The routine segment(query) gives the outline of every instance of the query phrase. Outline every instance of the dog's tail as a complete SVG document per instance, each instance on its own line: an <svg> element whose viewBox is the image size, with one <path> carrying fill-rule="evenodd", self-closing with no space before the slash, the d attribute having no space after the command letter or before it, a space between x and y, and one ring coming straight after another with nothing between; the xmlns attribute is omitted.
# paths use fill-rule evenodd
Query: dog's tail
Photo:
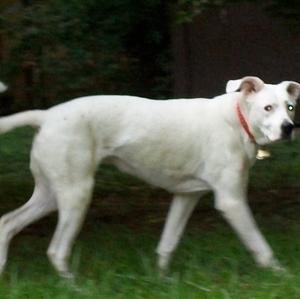
<svg viewBox="0 0 300 299"><path fill-rule="evenodd" d="M1 117L0 118L0 134L2 134L14 129L15 128L25 126L40 127L45 117L44 116L46 111L40 110L30 110L32 111L27 111L14 114L9 116ZM4 92L7 90L7 86L2 82L0 80L0 93Z"/></svg>
<svg viewBox="0 0 300 299"><path fill-rule="evenodd" d="M9 116L1 117L0 120L0 134L2 134L14 129L15 128L25 126L40 127L45 119L45 115L46 111L44 110L30 110L32 111L27 111L14 114Z"/></svg>

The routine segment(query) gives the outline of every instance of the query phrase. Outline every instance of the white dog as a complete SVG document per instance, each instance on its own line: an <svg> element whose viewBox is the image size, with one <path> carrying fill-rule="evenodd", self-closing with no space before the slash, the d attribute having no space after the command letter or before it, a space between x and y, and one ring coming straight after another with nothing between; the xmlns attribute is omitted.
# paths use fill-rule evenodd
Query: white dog
<svg viewBox="0 0 300 299"><path fill-rule="evenodd" d="M166 270L171 256L177 245L190 215L201 196L209 190L213 190L215 197L215 206L232 226L260 266L281 269L269 246L259 231L250 213L246 198L248 174L249 167L254 163L257 146L270 143L290 136L294 126L291 118L300 90L300 86L297 82L286 81L276 85L265 84L258 77L246 77L239 80L228 81L227 93L212 100L204 99L185 99L160 101L126 96L95 96L80 98L54 107L48 110L36 110L19 113L11 116L0 118L0 134L20 126L28 125L38 128L32 147L30 167L35 181L35 188L32 197L24 206L3 216L0 220L0 272L5 267L9 243L13 236L26 226L53 211L58 210L59 215L57 228L47 253L56 270L63 276L71 276L67 263L75 237L80 229L90 202L94 181L94 174L99 163L110 163L122 170L143 179L149 183L163 188L174 194L174 197L157 251L159 256L158 265L162 271Z"/></svg>

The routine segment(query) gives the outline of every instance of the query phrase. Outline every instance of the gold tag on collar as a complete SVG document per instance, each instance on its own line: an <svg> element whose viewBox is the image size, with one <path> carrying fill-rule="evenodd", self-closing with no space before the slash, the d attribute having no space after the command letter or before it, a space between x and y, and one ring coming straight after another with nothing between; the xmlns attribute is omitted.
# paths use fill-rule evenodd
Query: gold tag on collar
<svg viewBox="0 0 300 299"><path fill-rule="evenodd" d="M259 148L257 151L256 158L256 159L261 160L267 159L271 157L271 153L267 150Z"/></svg>

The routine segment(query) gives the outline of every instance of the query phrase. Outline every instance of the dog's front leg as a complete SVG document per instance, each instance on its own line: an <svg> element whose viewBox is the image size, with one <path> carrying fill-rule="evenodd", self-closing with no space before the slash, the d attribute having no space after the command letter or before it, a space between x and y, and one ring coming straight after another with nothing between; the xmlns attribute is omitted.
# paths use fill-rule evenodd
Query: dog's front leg
<svg viewBox="0 0 300 299"><path fill-rule="evenodd" d="M172 202L171 206L169 210L166 222L159 244L157 248L158 258L158 266L161 274L164 275L167 271L170 260L184 230L186 224L200 197L200 194L183 194L179 195L175 195Z"/></svg>
<svg viewBox="0 0 300 299"><path fill-rule="evenodd" d="M248 206L244 192L241 188L244 184L239 184L236 186L230 186L229 188L222 185L223 186L215 191L215 205L216 209L220 211L224 217L230 224L248 249L253 255L258 265L265 267L269 267L275 270L281 270L283 269L275 258L270 247L259 230Z"/></svg>

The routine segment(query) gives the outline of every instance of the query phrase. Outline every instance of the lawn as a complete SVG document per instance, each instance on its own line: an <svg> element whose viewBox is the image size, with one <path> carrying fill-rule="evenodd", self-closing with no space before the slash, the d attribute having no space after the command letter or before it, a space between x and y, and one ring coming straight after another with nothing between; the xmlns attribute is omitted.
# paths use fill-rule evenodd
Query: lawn
<svg viewBox="0 0 300 299"><path fill-rule="evenodd" d="M155 265L156 256L154 252L161 230L170 199L170 195L163 191L150 187L131 177L122 174L110 167L101 168L98 172L93 202L84 226L76 244L70 262L73 270L77 275L76 288L58 277L48 261L45 253L56 225L56 214L52 215L26 229L14 239L11 246L7 268L0 281L0 298L31 298L73 298L154 298L188 299L225 298L248 299L269 298L300 299L300 216L300 137L294 141L271 146L272 157L268 160L258 161L251 171L249 191L249 200L256 219L279 259L288 270L287 274L278 274L256 267L251 257L238 240L236 236L213 208L212 196L208 196L200 203L191 220L172 262L170 274L165 280L158 277ZM0 136L0 214L5 213L23 204L30 195L33 185L32 179L28 168L28 157L33 131L25 128Z"/></svg>

